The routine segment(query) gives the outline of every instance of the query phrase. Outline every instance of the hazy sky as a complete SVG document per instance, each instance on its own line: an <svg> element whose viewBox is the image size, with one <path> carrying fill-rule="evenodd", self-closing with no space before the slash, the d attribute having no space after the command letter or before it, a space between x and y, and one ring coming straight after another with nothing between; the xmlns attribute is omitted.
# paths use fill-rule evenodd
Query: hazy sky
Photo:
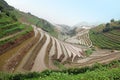
<svg viewBox="0 0 120 80"><path fill-rule="evenodd" d="M43 18L53 23L61 24L74 25L80 22L86 21L87 22L107 22L111 19L113 18L116 19L120 19L120 0L4 0L6 1L11 5L18 9L26 12L30 12L35 15L41 18Z"/></svg>

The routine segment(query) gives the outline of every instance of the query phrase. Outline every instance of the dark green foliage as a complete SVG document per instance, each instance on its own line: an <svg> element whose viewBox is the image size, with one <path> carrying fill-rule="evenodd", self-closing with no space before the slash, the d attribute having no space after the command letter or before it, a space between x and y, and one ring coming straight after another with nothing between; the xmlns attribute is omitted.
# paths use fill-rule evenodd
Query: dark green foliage
<svg viewBox="0 0 120 80"><path fill-rule="evenodd" d="M1 6L0 7L0 11L2 12L4 8Z"/></svg>
<svg viewBox="0 0 120 80"><path fill-rule="evenodd" d="M17 19L15 15L11 15L11 16L13 19L13 20L17 21Z"/></svg>
<svg viewBox="0 0 120 80"><path fill-rule="evenodd" d="M14 8L8 5L4 0L0 0L0 11L1 11L7 15L8 17L12 17L13 19L13 20L17 21L17 19L15 15L10 12L14 10Z"/></svg>
<svg viewBox="0 0 120 80"><path fill-rule="evenodd" d="M119 21L115 21L113 18L111 21L111 23L108 23L106 24L104 30L103 28L103 32L106 32L111 31L116 29L120 29Z"/></svg>
<svg viewBox="0 0 120 80"><path fill-rule="evenodd" d="M8 79L13 80L21 80L28 79L36 77L37 79L40 75L40 74L36 72L30 72L32 73L21 74L21 73L10 76L10 78Z"/></svg>
<svg viewBox="0 0 120 80"><path fill-rule="evenodd" d="M107 32L111 30L110 25L110 23L107 23L104 29L103 28L103 32Z"/></svg>
<svg viewBox="0 0 120 80"><path fill-rule="evenodd" d="M111 22L115 22L115 20L113 19L111 19Z"/></svg>
<svg viewBox="0 0 120 80"><path fill-rule="evenodd" d="M0 0L0 10L4 11L9 10L13 10L13 7L9 6L4 0Z"/></svg>
<svg viewBox="0 0 120 80"><path fill-rule="evenodd" d="M11 15L9 11L6 11L6 15L10 17L10 15Z"/></svg>

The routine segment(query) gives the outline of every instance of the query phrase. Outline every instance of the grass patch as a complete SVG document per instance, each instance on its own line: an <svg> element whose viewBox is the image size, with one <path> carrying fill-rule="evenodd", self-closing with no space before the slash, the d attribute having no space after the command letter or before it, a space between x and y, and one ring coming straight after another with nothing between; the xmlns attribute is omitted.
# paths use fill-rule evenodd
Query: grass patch
<svg viewBox="0 0 120 80"><path fill-rule="evenodd" d="M53 62L55 66L56 66L60 69L65 69L64 65L59 61L58 60L54 60Z"/></svg>
<svg viewBox="0 0 120 80"><path fill-rule="evenodd" d="M24 30L24 31L13 37L0 41L0 46L5 44L9 42L12 42L16 39L24 35L25 35L33 30L33 29L34 28L30 27Z"/></svg>
<svg viewBox="0 0 120 80"><path fill-rule="evenodd" d="M85 52L86 55L89 56L93 53L93 50L91 49L87 49Z"/></svg>

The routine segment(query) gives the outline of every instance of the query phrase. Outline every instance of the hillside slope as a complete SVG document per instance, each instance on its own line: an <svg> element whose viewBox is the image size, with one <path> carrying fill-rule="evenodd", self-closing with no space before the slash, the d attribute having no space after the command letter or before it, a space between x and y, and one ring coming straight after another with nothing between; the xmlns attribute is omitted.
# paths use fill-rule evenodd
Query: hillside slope
<svg viewBox="0 0 120 80"><path fill-rule="evenodd" d="M49 22L43 19L37 17L28 12L28 13L23 12L18 10L11 6L7 4L4 0L0 0L0 10L6 12L9 16L9 14L12 15L16 20L16 18L22 23L27 23L35 25L38 27L39 27L50 34L51 35L57 38L58 37L58 33L56 29L56 26L55 26Z"/></svg>
<svg viewBox="0 0 120 80"><path fill-rule="evenodd" d="M48 69L59 69L60 67L56 65L55 64L55 63L59 63L61 65L66 62L72 63L73 61L74 63L77 58L82 58L83 56L83 52L81 48L78 48L72 45L59 40L56 38L52 36L51 37L52 33L54 36L58 34L54 32L54 26L48 22L42 19L40 19L34 16L29 13L28 14L23 12L18 11L11 7L13 9L9 9L9 5L5 2L3 1L2 5L2 9L0 13L0 55L0 71L13 72L23 72L38 71L42 71ZM49 35L50 33L51 35ZM38 27L39 26L41 27Z"/></svg>
<svg viewBox="0 0 120 80"><path fill-rule="evenodd" d="M58 37L58 33L56 29L56 26L55 26L49 22L43 19L37 17L28 12L29 13L22 12L16 9L15 9L10 12L15 15L16 15L17 19L21 22L23 23L27 23L35 25L38 27L39 27L43 30L47 32L51 35L57 38Z"/></svg>
<svg viewBox="0 0 120 80"><path fill-rule="evenodd" d="M8 10L13 10L14 8L12 6L8 5L8 3L3 0L0 0L0 10L5 10L3 11Z"/></svg>
<svg viewBox="0 0 120 80"><path fill-rule="evenodd" d="M110 23L102 24L92 29L91 28L89 35L90 33L90 37L94 45L100 48L105 49L119 50L120 48L120 21L113 21L115 20L111 21Z"/></svg>

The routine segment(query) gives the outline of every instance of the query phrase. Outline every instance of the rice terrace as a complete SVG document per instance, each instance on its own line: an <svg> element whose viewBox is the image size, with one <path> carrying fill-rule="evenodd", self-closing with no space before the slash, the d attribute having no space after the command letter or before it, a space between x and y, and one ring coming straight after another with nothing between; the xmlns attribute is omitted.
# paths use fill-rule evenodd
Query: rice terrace
<svg viewBox="0 0 120 80"><path fill-rule="evenodd" d="M51 1L47 0L33 0L35 1L30 0L22 1L24 0L17 1L13 0L0 0L0 80L120 80L120 20L118 14L120 14L119 8L120 8L118 0L112 1L108 0L104 1L104 0L99 1L95 0L86 1L79 0L71 1L65 0L67 1L61 0L56 1L54 0ZM77 24L74 23L79 21L79 23Z"/></svg>

